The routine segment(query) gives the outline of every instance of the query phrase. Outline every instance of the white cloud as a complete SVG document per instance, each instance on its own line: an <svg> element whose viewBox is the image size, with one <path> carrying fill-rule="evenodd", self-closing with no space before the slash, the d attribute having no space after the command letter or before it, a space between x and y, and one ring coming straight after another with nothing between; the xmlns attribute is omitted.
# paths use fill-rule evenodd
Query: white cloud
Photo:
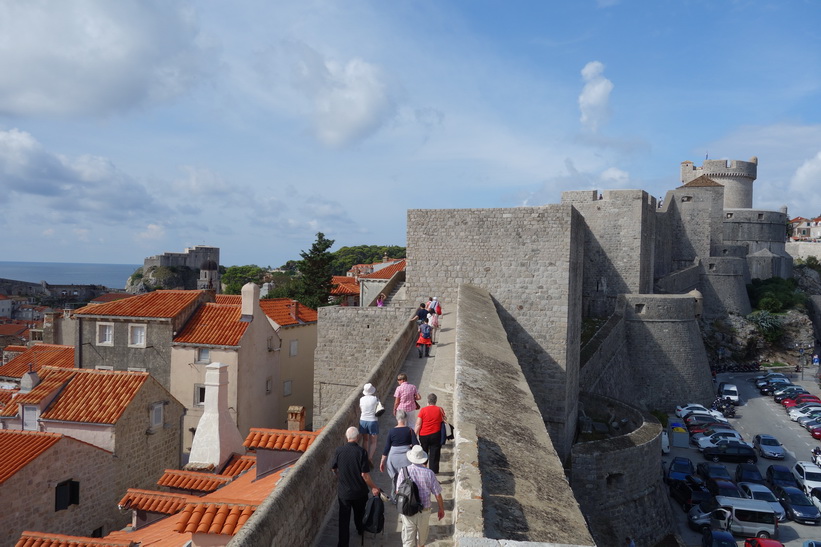
<svg viewBox="0 0 821 547"><path fill-rule="evenodd" d="M816 197L821 186L821 152L818 152L815 156L807 160L796 170L791 179L789 184L791 193L800 196L807 196L808 202L817 209L811 211L802 211L802 213L812 213L812 217L821 213L821 204Z"/></svg>
<svg viewBox="0 0 821 547"><path fill-rule="evenodd" d="M76 228L72 230L72 231L76 239L83 242L88 242L89 240L90 230L83 228Z"/></svg>
<svg viewBox="0 0 821 547"><path fill-rule="evenodd" d="M178 3L159 1L125 0L80 0L69 2L50 2L42 0L32 0L24 2L0 2L0 114L19 116L106 115L148 103L164 101L184 93L205 75L209 48L205 47L192 12Z"/></svg>
<svg viewBox="0 0 821 547"><path fill-rule="evenodd" d="M607 121L610 113L609 100L610 94L614 86L612 82L603 76L604 66L600 61L593 61L586 64L581 73L585 84L578 98L579 107L581 112L580 120L583 126L595 133L603 123Z"/></svg>
<svg viewBox="0 0 821 547"><path fill-rule="evenodd" d="M619 185L626 184L629 180L629 173L614 167L610 167L602 172L599 177L601 181L608 184Z"/></svg>
<svg viewBox="0 0 821 547"><path fill-rule="evenodd" d="M142 243L149 242L153 242L164 239L166 235L165 228L159 224L150 224L146 226L145 230L136 234L135 240Z"/></svg>

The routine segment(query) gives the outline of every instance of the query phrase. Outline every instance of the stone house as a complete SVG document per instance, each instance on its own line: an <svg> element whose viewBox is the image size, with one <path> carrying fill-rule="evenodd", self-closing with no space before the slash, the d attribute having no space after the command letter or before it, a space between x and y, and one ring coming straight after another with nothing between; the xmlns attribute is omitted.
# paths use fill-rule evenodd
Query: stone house
<svg viewBox="0 0 821 547"><path fill-rule="evenodd" d="M178 466L181 440L179 427L184 408L171 394L146 372L131 372L85 369L67 369L44 367L38 373L30 372L23 377L20 389L0 412L0 423L3 429L37 431L62 434L114 453L114 477L110 482L114 496L120 496L130 487L144 488L153 484L166 468ZM121 517L115 521L115 526L122 526L126 521Z"/></svg>
<svg viewBox="0 0 821 547"><path fill-rule="evenodd" d="M332 282L331 297L339 300L339 306L359 306L360 291L359 283L356 277L346 276L332 276Z"/></svg>
<svg viewBox="0 0 821 547"><path fill-rule="evenodd" d="M0 366L0 382L4 381L18 384L23 376L30 371L38 372L43 367L74 368L74 346L47 344L37 344L27 348L23 348L22 352L18 353L7 362Z"/></svg>
<svg viewBox="0 0 821 547"><path fill-rule="evenodd" d="M7 295L0 294L0 317L8 318L12 318L13 302Z"/></svg>
<svg viewBox="0 0 821 547"><path fill-rule="evenodd" d="M121 518L115 504L116 498L111 486L115 478L115 462L111 452L61 434L32 431L0 430L0 453L4 459L0 469L0 498L6 501L0 514L0 527L3 531L0 547L12 547L24 530L45 529L58 533L86 535L100 537L117 528L115 524Z"/></svg>

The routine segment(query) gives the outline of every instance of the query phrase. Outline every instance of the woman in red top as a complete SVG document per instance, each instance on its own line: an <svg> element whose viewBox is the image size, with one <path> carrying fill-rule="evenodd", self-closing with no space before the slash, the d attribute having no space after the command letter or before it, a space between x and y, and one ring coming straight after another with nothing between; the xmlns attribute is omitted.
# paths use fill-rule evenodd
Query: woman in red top
<svg viewBox="0 0 821 547"><path fill-rule="evenodd" d="M432 393L427 396L428 405L421 409L418 414L416 420L415 431L423 450L428 453L428 466L434 473L438 474L439 470L439 465L441 445L441 427L446 418L444 410L440 407L436 406L437 398L435 394Z"/></svg>

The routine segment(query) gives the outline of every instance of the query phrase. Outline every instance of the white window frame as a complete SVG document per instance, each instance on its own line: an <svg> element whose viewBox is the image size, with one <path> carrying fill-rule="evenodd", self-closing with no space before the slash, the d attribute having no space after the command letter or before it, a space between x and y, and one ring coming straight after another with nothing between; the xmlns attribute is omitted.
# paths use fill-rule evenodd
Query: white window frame
<svg viewBox="0 0 821 547"><path fill-rule="evenodd" d="M97 370L106 370L113 371L114 369L114 367L110 365L96 365L95 368Z"/></svg>
<svg viewBox="0 0 821 547"><path fill-rule="evenodd" d="M145 348L146 346L146 340L147 326L144 324L128 324L128 347ZM135 340L135 338L140 338L135 336L135 332L141 332L142 332L141 340Z"/></svg>
<svg viewBox="0 0 821 547"><path fill-rule="evenodd" d="M297 356L298 352L298 340L291 340L289 346L289 357L293 357Z"/></svg>
<svg viewBox="0 0 821 547"><path fill-rule="evenodd" d="M164 424L164 402L156 402L151 405L150 410L150 414L149 418L150 422L150 428L153 430L161 429Z"/></svg>
<svg viewBox="0 0 821 547"><path fill-rule="evenodd" d="M195 353L195 362L198 363L207 363L205 364L211 363L210 348L196 348ZM205 352L206 356L204 359L202 356Z"/></svg>
<svg viewBox="0 0 821 547"><path fill-rule="evenodd" d="M195 384L194 389L194 407L201 407L205 405L206 391L206 386L203 384Z"/></svg>
<svg viewBox="0 0 821 547"><path fill-rule="evenodd" d="M287 397L288 396L292 395L292 380L287 380L283 382L283 396Z"/></svg>
<svg viewBox="0 0 821 547"><path fill-rule="evenodd" d="M107 346L109 347L114 345L114 323L110 322L97 322L95 329L96 329L95 337L97 346ZM103 340L101 336L104 330L111 334Z"/></svg>
<svg viewBox="0 0 821 547"><path fill-rule="evenodd" d="M33 431L37 431L38 429L39 408L35 405L23 405L23 416L21 422L21 426L23 430Z"/></svg>

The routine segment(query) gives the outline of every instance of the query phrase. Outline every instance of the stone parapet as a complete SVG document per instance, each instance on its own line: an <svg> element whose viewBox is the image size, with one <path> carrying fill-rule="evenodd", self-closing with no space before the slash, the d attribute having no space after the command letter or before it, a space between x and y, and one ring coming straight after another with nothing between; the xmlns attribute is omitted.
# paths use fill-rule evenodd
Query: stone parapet
<svg viewBox="0 0 821 547"><path fill-rule="evenodd" d="M561 461L549 437L531 391L512 350L490 293L474 285L460 285L458 298L454 405L456 437L455 462L455 539L462 545L505 545L507 540L526 541L529 546L548 543L574 545L593 545L592 538L567 481ZM500 543L486 543L485 537Z"/></svg>

